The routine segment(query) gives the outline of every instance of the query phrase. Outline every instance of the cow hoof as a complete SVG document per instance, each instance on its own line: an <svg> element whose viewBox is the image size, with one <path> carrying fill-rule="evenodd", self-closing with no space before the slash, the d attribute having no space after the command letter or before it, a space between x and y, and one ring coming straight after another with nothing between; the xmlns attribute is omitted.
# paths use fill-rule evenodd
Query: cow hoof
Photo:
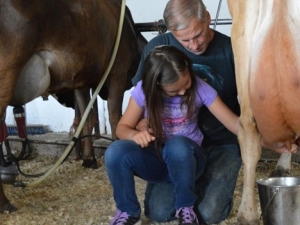
<svg viewBox="0 0 300 225"><path fill-rule="evenodd" d="M269 177L286 177L291 176L291 175L290 171L280 166L275 169L277 170L275 170L271 173Z"/></svg>
<svg viewBox="0 0 300 225"><path fill-rule="evenodd" d="M87 168L98 169L98 167L97 162L95 158L91 159L93 160L88 159L84 159L82 165L82 166Z"/></svg>
<svg viewBox="0 0 300 225"><path fill-rule="evenodd" d="M17 209L16 207L9 203L2 205L0 203L0 213L8 212L9 213L16 211Z"/></svg>
<svg viewBox="0 0 300 225"><path fill-rule="evenodd" d="M80 160L81 158L78 156L73 156L72 158L72 162L75 162Z"/></svg>

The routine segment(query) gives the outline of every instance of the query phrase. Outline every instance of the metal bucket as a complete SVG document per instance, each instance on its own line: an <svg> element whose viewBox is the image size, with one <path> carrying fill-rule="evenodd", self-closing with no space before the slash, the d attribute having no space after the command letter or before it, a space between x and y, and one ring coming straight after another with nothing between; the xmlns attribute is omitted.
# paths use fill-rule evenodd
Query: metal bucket
<svg viewBox="0 0 300 225"><path fill-rule="evenodd" d="M273 178L269 178L257 180L258 189L263 221L264 225L300 225L300 177L275 177Z"/></svg>

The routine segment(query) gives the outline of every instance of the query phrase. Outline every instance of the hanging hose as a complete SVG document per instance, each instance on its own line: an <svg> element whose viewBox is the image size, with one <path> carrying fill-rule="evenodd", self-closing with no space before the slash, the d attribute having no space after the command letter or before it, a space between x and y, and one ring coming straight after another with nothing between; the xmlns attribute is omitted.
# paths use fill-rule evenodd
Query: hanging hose
<svg viewBox="0 0 300 225"><path fill-rule="evenodd" d="M69 154L77 140L79 135L80 135L81 131L95 100L96 100L97 96L103 85L112 67L117 54L118 49L122 31L123 23L125 15L125 12L126 0L122 0L122 3L120 17L118 31L115 44L113 51L112 56L107 69L104 74L100 82L95 90L90 102L89 103L79 124L78 128L75 133L72 141L71 141L62 155L52 167L43 176L36 180L30 183L27 183L19 184L16 186L29 187L34 186L38 184L47 178L53 171L57 169Z"/></svg>

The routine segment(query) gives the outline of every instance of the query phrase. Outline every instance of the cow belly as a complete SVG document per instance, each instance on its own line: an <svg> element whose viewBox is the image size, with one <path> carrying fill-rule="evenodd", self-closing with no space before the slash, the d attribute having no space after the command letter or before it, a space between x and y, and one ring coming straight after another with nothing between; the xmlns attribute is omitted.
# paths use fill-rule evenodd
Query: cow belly
<svg viewBox="0 0 300 225"><path fill-rule="evenodd" d="M251 57L252 58L250 76L250 93L251 105L259 131L265 139L271 142L283 141L294 137L300 135L300 64L299 53L300 51L299 42L294 34L293 28L286 24L277 21L273 21L267 30L262 30L265 34L262 39L260 35L257 35L257 39L252 42L256 44Z"/></svg>
<svg viewBox="0 0 300 225"><path fill-rule="evenodd" d="M290 88L279 88L275 85L270 85L273 83L265 79L261 79L263 80L251 87L251 105L253 112L254 117L257 123L258 130L267 141L274 142L283 141L291 138L295 136L300 135L300 122L299 118L300 112L300 99L299 101L300 92L299 90L295 91L292 87Z"/></svg>
<svg viewBox="0 0 300 225"><path fill-rule="evenodd" d="M297 32L300 22L296 12L287 13L288 8L292 9L292 4L285 7L280 6L278 2L274 2L272 7L264 6L267 13L261 14L252 42L252 46L249 81L250 89L250 99L253 112L259 131L265 139L271 142L275 142L287 140L300 134L300 58L300 41ZM273 17L274 13L280 16Z"/></svg>

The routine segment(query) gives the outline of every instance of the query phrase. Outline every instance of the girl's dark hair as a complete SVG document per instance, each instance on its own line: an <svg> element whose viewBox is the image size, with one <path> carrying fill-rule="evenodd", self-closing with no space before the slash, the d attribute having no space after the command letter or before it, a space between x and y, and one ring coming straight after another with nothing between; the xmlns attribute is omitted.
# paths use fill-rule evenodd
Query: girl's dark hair
<svg viewBox="0 0 300 225"><path fill-rule="evenodd" d="M146 107L148 114L149 125L152 129L155 137L155 145L159 155L161 151L161 144L165 136L161 124L161 118L164 108L164 102L163 98L164 94L163 90L161 89L161 85L171 84L176 82L188 71L191 77L191 86L182 97L181 108L184 104L187 108L188 117L192 114L193 108L195 103L196 83L196 79L192 67L192 62L188 56L180 50L174 46L162 45L163 46L158 46L151 50L145 60L142 78L142 87L145 95Z"/></svg>

